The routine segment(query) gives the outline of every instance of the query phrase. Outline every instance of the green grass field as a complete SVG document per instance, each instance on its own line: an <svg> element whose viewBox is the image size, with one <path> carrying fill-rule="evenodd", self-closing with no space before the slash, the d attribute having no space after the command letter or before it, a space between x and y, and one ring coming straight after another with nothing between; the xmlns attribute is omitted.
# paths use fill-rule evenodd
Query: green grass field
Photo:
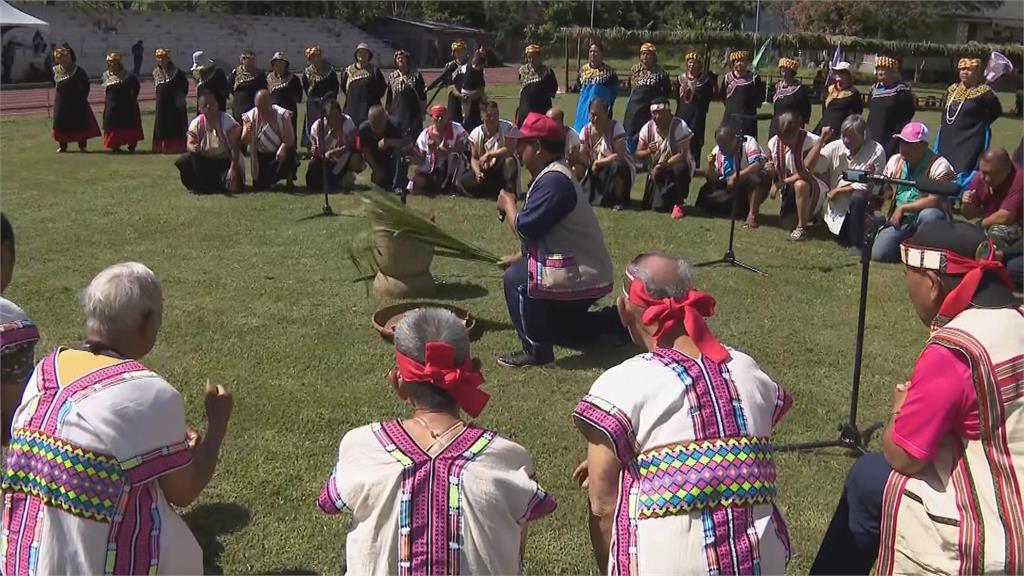
<svg viewBox="0 0 1024 576"><path fill-rule="evenodd" d="M313 502L336 457L338 439L354 426L407 413L382 378L392 362L389 348L370 327L369 319L378 304L350 279L357 276L344 251L352 237L368 229L364 220L346 217L299 221L319 211L322 199L303 193L248 193L234 197L189 195L180 185L171 157L143 154L114 156L98 152L100 140L91 141L92 153L56 156L45 116L0 121L0 190L3 209L17 229L18 267L8 294L39 324L43 337L36 354L81 341L83 320L75 296L96 272L112 263L136 259L154 268L165 290L165 321L157 347L144 361L183 392L190 426L205 426L200 391L207 378L229 386L236 398L234 415L215 479L186 516L203 547L208 571L231 573L338 573L343 565L346 521L320 515ZM715 295L720 306L710 325L722 341L747 352L795 397L795 407L778 429L777 442L832 438L847 409L860 269L856 260L823 236L804 243L788 243L785 231L767 225L753 231L737 230L738 256L770 273L765 277L730 268L701 269L695 284ZM441 297L473 311L485 329L473 352L484 359L491 403L479 421L529 448L542 482L561 504L554 515L532 526L525 568L528 573L597 574L589 549L584 493L571 482L570 473L584 454L584 444L570 421L569 412L602 370L634 352L628 348L590 353L558 349L558 368L518 372L494 367L492 358L519 345L506 315L499 269L439 258L433 266ZM860 422L867 423L887 417L891 386L906 379L927 335L906 298L900 265L876 265L871 273ZM806 573L837 499L851 458L839 450L815 454L780 454L780 506L789 524L794 550L790 573ZM689 217L680 222L647 212L598 210L598 217L617 268L640 250L660 249L698 261L721 257L727 235L728 221ZM495 253L512 253L519 246L504 224L498 225L492 201L410 198L413 208L435 210L438 225ZM995 123L996 145L1014 148L1020 136L1020 121L1005 118ZM358 209L357 198L336 194L331 203L346 212ZM576 96L559 96L559 105L573 110ZM934 129L938 124L937 112L919 115ZM716 103L708 126L717 125L722 106ZM515 100L501 99L503 112L511 115ZM513 88L498 88L493 93L511 98ZM642 194L642 177L633 188L634 199ZM762 212L777 213L777 203L769 202ZM149 135L153 116L144 114Z"/></svg>

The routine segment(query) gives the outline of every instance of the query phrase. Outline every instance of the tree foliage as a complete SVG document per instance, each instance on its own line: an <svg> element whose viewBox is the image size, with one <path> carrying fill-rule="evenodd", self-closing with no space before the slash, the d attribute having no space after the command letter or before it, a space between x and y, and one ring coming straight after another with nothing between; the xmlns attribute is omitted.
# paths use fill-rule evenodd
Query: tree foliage
<svg viewBox="0 0 1024 576"><path fill-rule="evenodd" d="M954 14L969 14L1000 7L1003 1L969 0L943 1L928 0L796 0L776 4L775 8L783 14L795 29L806 32L853 36L875 37L895 40L899 39L911 41L929 39Z"/></svg>

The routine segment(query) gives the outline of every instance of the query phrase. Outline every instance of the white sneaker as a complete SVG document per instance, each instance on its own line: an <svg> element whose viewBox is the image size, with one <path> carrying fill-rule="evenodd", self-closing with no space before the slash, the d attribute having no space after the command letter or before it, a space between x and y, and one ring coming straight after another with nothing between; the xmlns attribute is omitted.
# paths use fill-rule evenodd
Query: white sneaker
<svg viewBox="0 0 1024 576"><path fill-rule="evenodd" d="M801 227L796 227L789 236L789 240L794 241L802 241L807 239L807 233L805 229Z"/></svg>

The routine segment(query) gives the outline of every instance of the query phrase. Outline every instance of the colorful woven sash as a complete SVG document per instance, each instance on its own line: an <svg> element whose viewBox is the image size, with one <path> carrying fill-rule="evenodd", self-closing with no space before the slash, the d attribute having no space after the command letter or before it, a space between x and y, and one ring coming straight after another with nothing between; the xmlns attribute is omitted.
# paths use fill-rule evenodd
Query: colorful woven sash
<svg viewBox="0 0 1024 576"><path fill-rule="evenodd" d="M111 522L116 514L118 502L127 483L127 477L118 461L112 456L88 450L42 432L23 429L14 430L7 458L7 467L2 484L3 492L21 492L38 498L46 505L56 507L76 516L103 522Z"/></svg>
<svg viewBox="0 0 1024 576"><path fill-rule="evenodd" d="M641 453L637 458L640 476L637 508L638 519L655 518L685 514L693 511L722 506L748 506L771 503L776 495L776 468L773 457L774 448L768 438L740 437L698 441L691 443L666 446Z"/></svg>

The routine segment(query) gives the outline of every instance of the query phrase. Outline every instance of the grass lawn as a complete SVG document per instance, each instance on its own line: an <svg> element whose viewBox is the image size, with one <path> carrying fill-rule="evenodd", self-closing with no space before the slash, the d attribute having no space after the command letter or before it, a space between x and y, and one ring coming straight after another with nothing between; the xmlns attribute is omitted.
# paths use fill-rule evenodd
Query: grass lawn
<svg viewBox="0 0 1024 576"><path fill-rule="evenodd" d="M8 295L39 324L43 337L36 354L81 341L83 323L75 295L99 269L116 262L138 259L155 269L165 289L165 321L157 347L144 361L183 392L190 425L205 426L200 390L207 378L227 385L236 396L234 416L215 479L186 516L204 548L207 570L231 573L338 573L343 565L346 521L319 515L313 501L335 460L339 438L353 426L406 414L382 378L392 361L389 348L368 325L377 303L350 280L357 274L344 253L349 240L368 226L355 218L299 220L319 211L322 200L317 195L272 193L196 197L182 190L171 157L144 154L115 156L99 153L100 140L90 142L91 153L56 156L45 116L0 121L0 189L3 207L18 235L18 268ZM825 236L806 243L789 243L782 229L766 226L754 231L737 230L737 255L771 274L764 277L729 268L701 269L695 284L718 298L718 315L709 324L722 341L752 354L766 372L795 395L796 406L778 429L778 442L831 438L847 410L860 267ZM519 346L505 310L499 269L438 258L433 267L442 298L472 310L486 327L473 352L485 360L491 403L479 421L529 448L543 484L561 503L555 514L531 527L525 570L530 573L596 573L587 538L584 495L569 476L585 451L568 415L601 371L634 352L627 349L590 353L557 349L559 368L518 372L493 367L493 357ZM860 418L863 424L887 417L892 385L906 379L927 335L906 298L900 265L872 267ZM840 451L779 455L780 506L788 521L795 552L789 572L806 574L852 460ZM689 217L680 222L652 213L597 211L616 268L640 250L659 249L698 261L721 257L727 236L728 221ZM434 210L440 226L495 253L511 253L519 247L504 224L498 225L492 201L410 198L413 208ZM995 124L995 144L1013 149L1020 136L1020 121L1004 119ZM505 115L512 114L514 88L497 88ZM353 196L335 195L334 207L354 211L359 203ZM575 95L559 96L560 106L573 110ZM717 125L722 108L715 103L708 127ZM934 130L938 113L919 114ZM642 177L632 190L635 200L642 194ZM149 136L153 117L147 112L143 119ZM777 203L769 202L763 212L777 212Z"/></svg>

